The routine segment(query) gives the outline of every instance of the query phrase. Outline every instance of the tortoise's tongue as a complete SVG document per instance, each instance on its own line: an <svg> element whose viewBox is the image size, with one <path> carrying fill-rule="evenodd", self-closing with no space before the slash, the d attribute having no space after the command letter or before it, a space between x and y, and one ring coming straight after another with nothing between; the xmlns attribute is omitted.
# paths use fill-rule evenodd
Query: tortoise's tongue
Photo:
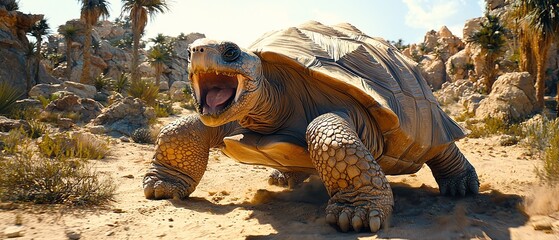
<svg viewBox="0 0 559 240"><path fill-rule="evenodd" d="M209 91L206 96L206 103L210 109L206 109L208 110L208 112L216 113L217 107L223 104L229 100L232 96L234 93L234 89L230 88L214 88L210 90Z"/></svg>

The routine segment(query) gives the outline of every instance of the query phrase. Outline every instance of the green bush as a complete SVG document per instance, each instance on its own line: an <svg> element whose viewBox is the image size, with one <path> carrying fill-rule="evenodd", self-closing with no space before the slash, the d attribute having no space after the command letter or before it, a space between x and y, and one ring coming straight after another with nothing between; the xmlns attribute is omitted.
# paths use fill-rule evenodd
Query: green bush
<svg viewBox="0 0 559 240"><path fill-rule="evenodd" d="M7 82L0 82L0 115L5 115L9 114L16 101L22 96L24 95L24 92L12 86Z"/></svg>
<svg viewBox="0 0 559 240"><path fill-rule="evenodd" d="M185 95L186 100L185 101L181 103L181 107L186 108L184 109L195 110L196 108L196 103L193 97L191 88L188 86L183 89L183 92Z"/></svg>
<svg viewBox="0 0 559 240"><path fill-rule="evenodd" d="M91 165L86 161L73 161L66 158L59 158L51 159L35 155L30 151L25 151L10 157L0 157L0 169L2 169L2 174L0 174L0 201L13 201L30 202L42 204L54 204L89 205L98 205L112 200L116 189L114 182L111 178L102 175L98 172L92 169Z"/></svg>
<svg viewBox="0 0 559 240"><path fill-rule="evenodd" d="M131 136L132 140L137 143L144 143L153 144L155 141L155 139L150 129L148 128L139 128L134 131Z"/></svg>
<svg viewBox="0 0 559 240"><path fill-rule="evenodd" d="M100 90L106 89L111 86L112 79L104 76L104 74L101 74L94 78L94 85L97 91L102 91Z"/></svg>
<svg viewBox="0 0 559 240"><path fill-rule="evenodd" d="M111 89L119 93L123 93L127 91L128 90L130 86L129 75L125 73L121 73L117 79L112 79L111 82Z"/></svg>
<svg viewBox="0 0 559 240"><path fill-rule="evenodd" d="M24 130L22 129L13 129L9 131L7 135L2 137L1 139L4 144L3 149L2 149L5 154L14 154L20 151L21 143L25 141L26 141L26 134Z"/></svg>
<svg viewBox="0 0 559 240"><path fill-rule="evenodd" d="M156 85L151 79L143 78L139 80L131 83L130 86L128 93L130 96L141 99L146 102L149 106L153 106L155 103L158 96L159 90L159 86Z"/></svg>

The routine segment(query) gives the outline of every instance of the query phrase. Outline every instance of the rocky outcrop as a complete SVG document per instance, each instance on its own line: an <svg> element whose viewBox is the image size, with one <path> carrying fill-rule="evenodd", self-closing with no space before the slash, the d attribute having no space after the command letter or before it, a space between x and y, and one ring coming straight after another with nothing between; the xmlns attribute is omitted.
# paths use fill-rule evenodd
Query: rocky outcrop
<svg viewBox="0 0 559 240"><path fill-rule="evenodd" d="M172 85L169 91L169 95L172 100L177 101L182 101L186 100L187 97L184 90L188 87L188 83L185 81L175 81Z"/></svg>
<svg viewBox="0 0 559 240"><path fill-rule="evenodd" d="M431 60L431 59L426 58L421 62L421 67L422 73L425 79L432 89L436 90L440 89L443 83L446 82L446 77L445 66L444 62L440 59L435 59Z"/></svg>
<svg viewBox="0 0 559 240"><path fill-rule="evenodd" d="M505 74L499 77L495 83L491 92L488 97L480 102L480 104L475 113L477 118L493 117L508 121L513 120L520 120L533 113L536 101L535 97L534 80L530 74L526 72L515 72Z"/></svg>
<svg viewBox="0 0 559 240"><path fill-rule="evenodd" d="M468 72L474 65L470 63L471 61L470 57L467 53L466 50L462 50L450 57L446 63L446 73L448 77L448 80L452 82L456 81L460 79L464 79L468 78Z"/></svg>
<svg viewBox="0 0 559 240"><path fill-rule="evenodd" d="M0 81L6 81L11 85L23 91L27 88L26 79L32 75L37 67L37 63L35 59L27 56L26 54L29 43L26 34L35 23L43 18L43 15L25 14L18 11L9 11L4 7L9 1L0 2ZM49 83L58 81L46 72L43 65L39 65L39 74L38 82ZM34 77L31 77L31 86L37 83Z"/></svg>
<svg viewBox="0 0 559 240"><path fill-rule="evenodd" d="M150 120L155 118L155 114L153 108L147 106L142 100L136 98L127 97L111 105L103 110L102 114L92 121L92 122L88 127L91 132L96 133L104 133L130 136L136 129L148 127L148 124Z"/></svg>
<svg viewBox="0 0 559 240"><path fill-rule="evenodd" d="M45 108L44 113L50 113L59 114L62 116L65 114L74 113L78 113L79 117L78 121L86 123L100 115L103 108L103 106L99 103L90 98L81 98L74 94L70 94L64 96L49 103Z"/></svg>
<svg viewBox="0 0 559 240"><path fill-rule="evenodd" d="M60 84L39 84L33 87L29 92L29 96L35 98L42 96L48 98L53 94L57 92L63 91L70 92L76 95L81 98L94 98L97 91L95 87L93 86L79 83L70 81L66 81Z"/></svg>

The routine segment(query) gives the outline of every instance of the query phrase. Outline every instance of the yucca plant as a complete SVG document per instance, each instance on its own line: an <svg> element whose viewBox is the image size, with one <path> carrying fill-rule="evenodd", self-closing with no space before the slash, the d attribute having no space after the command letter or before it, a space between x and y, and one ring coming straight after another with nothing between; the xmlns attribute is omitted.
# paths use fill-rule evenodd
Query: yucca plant
<svg viewBox="0 0 559 240"><path fill-rule="evenodd" d="M129 88L130 87L129 74L123 73L121 73L117 79L112 79L111 82L111 89L119 93L123 93L127 91Z"/></svg>
<svg viewBox="0 0 559 240"><path fill-rule="evenodd" d="M141 99L146 102L149 106L153 106L155 104L159 91L159 86L157 86L154 82L149 79L145 78L143 78L138 81L134 81L130 84L130 88L128 92L129 95L133 97Z"/></svg>
<svg viewBox="0 0 559 240"><path fill-rule="evenodd" d="M20 97L24 95L24 92L16 88L11 85L6 81L2 82L0 82L0 115L7 115L15 103Z"/></svg>
<svg viewBox="0 0 559 240"><path fill-rule="evenodd" d="M97 91L101 91L101 90L105 89L110 86L112 79L108 77L105 77L104 74L99 74L94 80L94 86L95 86Z"/></svg>

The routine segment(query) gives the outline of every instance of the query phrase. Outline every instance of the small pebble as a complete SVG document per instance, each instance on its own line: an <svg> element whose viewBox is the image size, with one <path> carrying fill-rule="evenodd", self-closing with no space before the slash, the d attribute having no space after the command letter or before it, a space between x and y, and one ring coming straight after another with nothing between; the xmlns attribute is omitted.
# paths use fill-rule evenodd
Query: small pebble
<svg viewBox="0 0 559 240"><path fill-rule="evenodd" d="M9 226L4 230L4 234L7 238L11 238L22 237L24 234L24 227L22 226Z"/></svg>

